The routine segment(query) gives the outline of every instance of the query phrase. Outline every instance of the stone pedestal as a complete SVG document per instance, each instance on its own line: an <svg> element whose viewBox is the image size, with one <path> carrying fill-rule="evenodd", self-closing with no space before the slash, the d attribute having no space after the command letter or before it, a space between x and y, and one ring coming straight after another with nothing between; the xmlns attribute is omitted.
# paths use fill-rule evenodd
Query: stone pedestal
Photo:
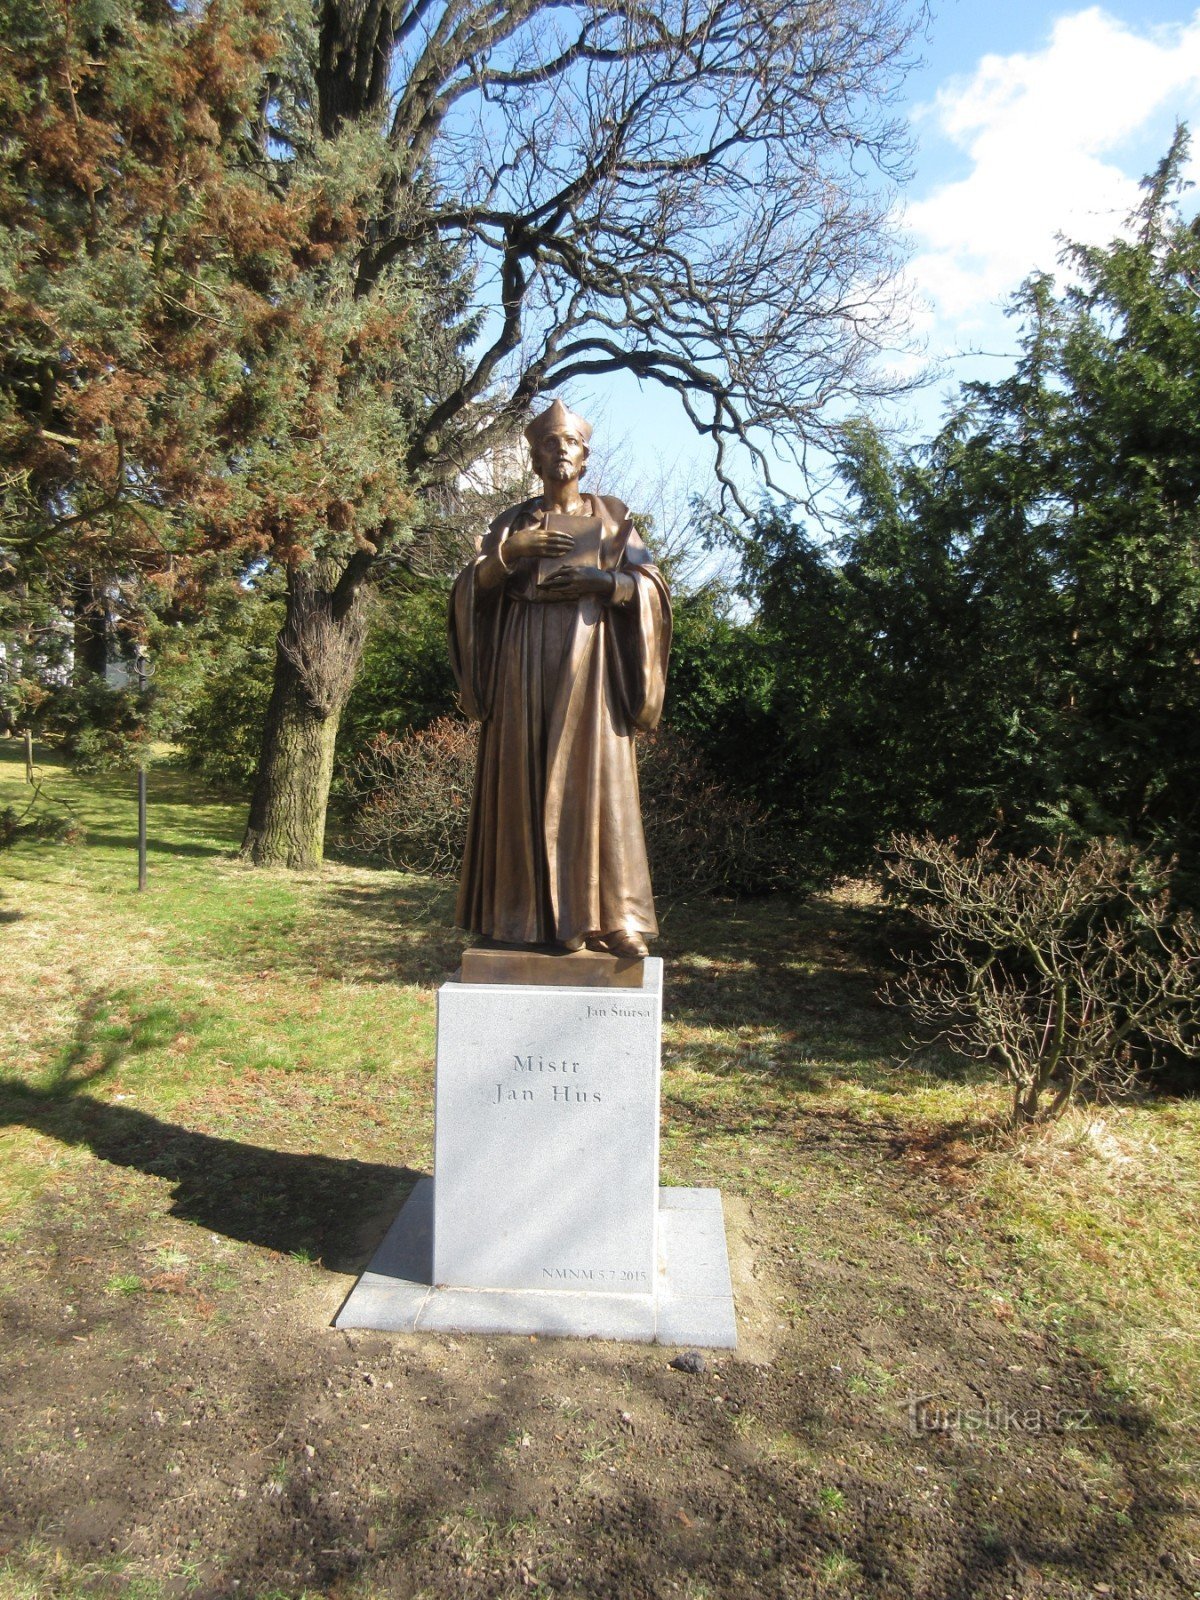
<svg viewBox="0 0 1200 1600"><path fill-rule="evenodd" d="M434 1181L422 1179L336 1320L336 1326L575 1335L732 1347L736 1336L719 1192L658 1188L658 1145L662 961L647 959L639 988L451 982L439 991Z"/></svg>
<svg viewBox="0 0 1200 1600"><path fill-rule="evenodd" d="M648 960L641 989L617 989L447 984L439 992L435 1140L434 1281L439 1285L518 1290L584 1289L650 1294L656 1266L658 1145L662 962Z"/></svg>

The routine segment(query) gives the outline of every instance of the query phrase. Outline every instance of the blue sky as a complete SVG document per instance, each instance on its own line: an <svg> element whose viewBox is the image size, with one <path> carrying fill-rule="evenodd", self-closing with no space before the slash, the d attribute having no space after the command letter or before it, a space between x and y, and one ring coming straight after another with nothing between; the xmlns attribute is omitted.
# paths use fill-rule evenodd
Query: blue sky
<svg viewBox="0 0 1200 1600"><path fill-rule="evenodd" d="M1173 0L1118 0L1106 5L1051 5L1026 0L937 0L922 63L906 83L906 108L917 143L914 177L904 196L915 329L943 376L905 409L905 428L915 438L934 429L954 382L966 376L1001 377L1013 346L1013 329L1000 308L1030 270L1057 268L1058 233L1090 243L1111 240L1136 201L1138 180L1165 152L1177 117L1191 123L1197 134L1192 176L1200 181L1200 8ZM665 463L701 489L709 478L709 456L671 399L624 379L609 379L595 391L565 397L599 425L624 472L650 481Z"/></svg>
<svg viewBox="0 0 1200 1600"><path fill-rule="evenodd" d="M1082 7L1017 4L1004 9L967 0L943 0L931 34L927 65L910 80L910 115L918 143L916 176L907 196L906 222L915 252L910 271L917 297L917 323L934 355L948 362L950 378L996 369L1012 346L1012 330L998 307L1034 268L1058 269L1059 234L1086 242L1104 243L1116 234L1138 198L1138 181L1165 152L1177 117L1196 124L1200 107L1200 10L1165 0ZM937 408L927 396L919 415L935 422ZM991 353L981 361L962 359L972 349Z"/></svg>

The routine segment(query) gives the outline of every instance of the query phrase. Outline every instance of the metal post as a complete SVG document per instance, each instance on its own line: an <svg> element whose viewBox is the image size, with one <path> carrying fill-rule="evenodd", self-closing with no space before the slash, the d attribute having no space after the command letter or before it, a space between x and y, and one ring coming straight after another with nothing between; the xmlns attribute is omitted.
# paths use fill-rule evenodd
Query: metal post
<svg viewBox="0 0 1200 1600"><path fill-rule="evenodd" d="M145 892L147 885L147 777L145 747L143 743L138 771L138 891ZM150 664L143 650L137 646L134 658L134 668L137 675L139 694L144 708L150 670Z"/></svg>
<svg viewBox="0 0 1200 1600"><path fill-rule="evenodd" d="M147 788L146 769L143 761L138 773L138 891L145 891L147 880Z"/></svg>

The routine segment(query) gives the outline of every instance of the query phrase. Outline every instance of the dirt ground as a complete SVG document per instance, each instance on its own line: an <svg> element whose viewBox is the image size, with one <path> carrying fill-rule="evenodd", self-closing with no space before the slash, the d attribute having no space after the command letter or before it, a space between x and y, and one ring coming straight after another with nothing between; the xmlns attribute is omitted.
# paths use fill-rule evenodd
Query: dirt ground
<svg viewBox="0 0 1200 1600"><path fill-rule="evenodd" d="M415 1174L332 1157L289 1155L191 1132L121 1105L78 1097L75 1137L99 1159L69 1171L51 1203L6 1233L0 1308L0 1592L14 1595L357 1596L916 1596L935 1600L1098 1595L1195 1598L1200 1592L1200 1530L1150 1420L1109 1391L1079 1353L1025 1322L1007 1294L1003 1246L952 1174L913 1150L900 1124L809 1111L762 1130L751 1153L759 1185L777 1180L778 1198L727 1201L741 1338L737 1354L711 1354L701 1375L673 1370L671 1349L568 1341L338 1333L330 1322ZM294 1246L316 1231L321 1261Z"/></svg>
<svg viewBox="0 0 1200 1600"><path fill-rule="evenodd" d="M90 833L86 851L27 848L3 872L0 1132L6 1212L0 1226L0 1600L335 1600L534 1596L980 1600L1099 1596L1199 1600L1200 1552L1194 1447L1116 1358L1113 1319L1090 1324L1070 1283L1054 1282L989 1194L953 1121L971 1103L947 1082L892 1067L897 1025L874 1000L875 918L835 904L680 907L663 925L669 1001L664 1039L663 1170L668 1182L721 1187L731 1236L741 1347L693 1374L671 1368L672 1350L617 1344L338 1333L331 1321L430 1155L434 989L459 951L444 887L350 864L305 881L242 873L226 855L241 809L196 801L156 775L153 891L142 901L131 888L123 790L72 789ZM1150 1334L1186 1337L1189 1298L1135 1304ZM1028 1206L1061 1218L1096 1190L1030 1189ZM1085 1245L1099 1262L1131 1242L1116 1229ZM1190 1238L1192 1213L1182 1201L1169 1220Z"/></svg>

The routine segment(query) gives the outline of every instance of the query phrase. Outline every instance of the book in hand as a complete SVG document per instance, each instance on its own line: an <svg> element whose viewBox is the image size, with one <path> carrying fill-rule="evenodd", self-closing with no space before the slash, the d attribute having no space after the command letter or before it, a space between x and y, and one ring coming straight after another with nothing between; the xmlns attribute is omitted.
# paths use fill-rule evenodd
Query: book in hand
<svg viewBox="0 0 1200 1600"><path fill-rule="evenodd" d="M565 569L601 566L602 521L597 517L573 516L560 513L549 513L545 520L549 531L570 534L574 540L573 548L565 555L539 558L537 565L537 586L539 591L552 575Z"/></svg>

